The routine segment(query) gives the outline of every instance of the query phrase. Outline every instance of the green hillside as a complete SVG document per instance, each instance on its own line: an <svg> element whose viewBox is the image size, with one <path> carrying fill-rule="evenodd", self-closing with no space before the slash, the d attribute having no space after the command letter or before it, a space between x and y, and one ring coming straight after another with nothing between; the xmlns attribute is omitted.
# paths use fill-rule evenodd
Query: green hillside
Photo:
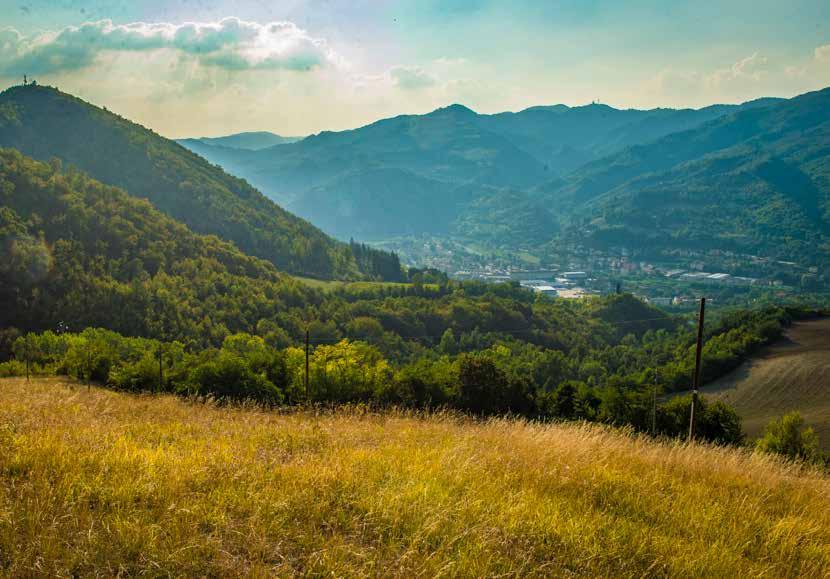
<svg viewBox="0 0 830 579"><path fill-rule="evenodd" d="M132 195L148 199L160 210L182 222L196 232L212 234L233 242L246 253L268 260L280 269L300 275L325 278L355 279L375 272L360 271L349 246L335 241L314 226L282 209L244 181L231 176L183 147L123 118L52 88L31 85L13 87L0 94L0 146L12 147L35 159L46 160L55 157L84 171L101 182L120 187ZM394 257L378 253L379 262Z"/></svg>
<svg viewBox="0 0 830 579"><path fill-rule="evenodd" d="M245 255L233 245L214 236L199 235L155 209L148 201L132 197L119 189L101 184L75 171L59 171L59 163L44 164L25 157L15 150L0 149L0 284L0 327L39 328L102 326L131 335L145 335L194 340L203 344L222 339L228 331L252 328L258 320L291 306L306 304L315 295L303 284L277 271L272 263Z"/></svg>
<svg viewBox="0 0 830 579"><path fill-rule="evenodd" d="M674 134L648 145L637 146L587 166L542 192L541 198L573 213L577 225L565 234L601 247L718 249L762 254L812 265L830 264L830 88L769 106L728 115L691 131Z"/></svg>
<svg viewBox="0 0 830 579"><path fill-rule="evenodd" d="M228 400L250 399L266 404L313 402L322 404L359 403L377 407L452 408L479 415L512 414L541 419L575 419L617 425L677 438L687 430L688 397L654 407L655 390L686 391L693 364L694 327L627 294L576 300L552 300L510 284L456 283L439 279L439 284L348 284L322 291L278 272L272 263L243 254L229 242L195 233L142 200L71 169L34 161L9 148L0 150L0 362L0 375L65 374L122 390L156 390ZM779 335L802 311L770 308L715 317L708 322L702 372L705 380L719 378ZM724 404L701 401L698 414L699 438L729 445L743 442L738 416ZM311 347L306 366L302 345L307 334ZM366 248L355 243L351 250L360 256Z"/></svg>

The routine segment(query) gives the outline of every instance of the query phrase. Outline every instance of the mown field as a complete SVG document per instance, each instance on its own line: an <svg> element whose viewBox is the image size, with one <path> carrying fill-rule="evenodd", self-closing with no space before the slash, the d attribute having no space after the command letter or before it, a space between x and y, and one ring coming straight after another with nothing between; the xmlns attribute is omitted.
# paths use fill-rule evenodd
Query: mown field
<svg viewBox="0 0 830 579"><path fill-rule="evenodd" d="M792 410L798 410L807 424L814 427L825 450L830 450L830 318L795 323L787 333L785 339L763 350L760 355L745 363L734 372L707 386L702 390L708 397L721 399L733 406L742 417L744 428L751 437L759 436L768 422Z"/></svg>
<svg viewBox="0 0 830 579"><path fill-rule="evenodd" d="M12 576L146 574L150 575L523 576L821 577L830 574L830 477L745 451L659 442L602 427L578 424L546 425L503 419L479 422L448 415L373 414L354 409L330 413L293 412L285 414L253 408L226 408L174 398L123 394L51 378L26 383L24 379L0 380L0 573Z"/></svg>

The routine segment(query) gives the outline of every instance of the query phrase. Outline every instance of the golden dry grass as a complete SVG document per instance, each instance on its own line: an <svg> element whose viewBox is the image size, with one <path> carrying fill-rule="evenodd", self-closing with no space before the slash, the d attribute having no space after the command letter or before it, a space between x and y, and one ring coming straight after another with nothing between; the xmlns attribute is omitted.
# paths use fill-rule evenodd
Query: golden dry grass
<svg viewBox="0 0 830 579"><path fill-rule="evenodd" d="M28 385L21 379L0 380L0 572L10 576L147 574L151 575L524 576L643 576L734 577L827 576L830 571L830 478L742 451L656 442L613 430L589 425L541 425L507 419L478 423L449 416L417 417L400 413L362 414L354 410L319 416L301 413L281 414L250 408L222 408L166 397L135 396L77 386L60 379L40 379Z"/></svg>

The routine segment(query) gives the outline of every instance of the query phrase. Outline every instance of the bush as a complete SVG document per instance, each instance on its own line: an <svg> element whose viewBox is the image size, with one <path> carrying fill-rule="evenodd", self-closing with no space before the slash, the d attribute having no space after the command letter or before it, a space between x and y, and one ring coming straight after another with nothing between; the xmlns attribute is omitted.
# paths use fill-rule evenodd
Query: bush
<svg viewBox="0 0 830 579"><path fill-rule="evenodd" d="M213 360L205 362L193 369L191 373L191 382L199 394L206 395L212 395L220 399L244 400L251 399L273 404L281 403L283 399L282 392L263 375L254 372L242 357L228 352L222 352Z"/></svg>
<svg viewBox="0 0 830 579"><path fill-rule="evenodd" d="M791 460L797 460L815 463L822 461L822 455L820 451L818 438L814 431L811 427L806 427L803 419L797 411L793 411L778 419L772 421L768 424L762 437L756 441L756 449L762 452L779 454Z"/></svg>
<svg viewBox="0 0 830 579"><path fill-rule="evenodd" d="M710 403L703 397L699 396L696 410L695 431L696 439L722 444L741 444L744 440L744 436L741 426L741 420L735 410L721 401ZM664 404L657 407L657 430L659 434L680 438L688 436L692 394L684 396L679 396Z"/></svg>
<svg viewBox="0 0 830 579"><path fill-rule="evenodd" d="M109 376L108 383L114 387L119 389L131 391L137 391L158 390L159 386L159 378L158 361L152 356L146 356L136 363L123 365L111 371Z"/></svg>
<svg viewBox="0 0 830 579"><path fill-rule="evenodd" d="M26 372L25 363L15 360L12 360L0 363L0 377L7 377L24 376Z"/></svg>
<svg viewBox="0 0 830 579"><path fill-rule="evenodd" d="M510 380L489 356L482 354L464 354L459 359L459 403L462 408L476 414L484 415L510 412L527 413L533 406L529 393L529 382L518 379Z"/></svg>

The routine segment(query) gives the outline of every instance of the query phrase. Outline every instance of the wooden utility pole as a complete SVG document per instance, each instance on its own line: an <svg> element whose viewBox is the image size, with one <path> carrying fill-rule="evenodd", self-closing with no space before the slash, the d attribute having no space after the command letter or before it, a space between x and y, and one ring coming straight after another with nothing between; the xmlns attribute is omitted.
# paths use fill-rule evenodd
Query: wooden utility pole
<svg viewBox="0 0 830 579"><path fill-rule="evenodd" d="M92 370L91 357L91 351L88 347L87 351L86 370L86 379L88 390L91 388L91 374Z"/></svg>
<svg viewBox="0 0 830 579"><path fill-rule="evenodd" d="M310 330L306 329L305 338L305 397L307 402L311 401L310 400L309 393L309 331Z"/></svg>
<svg viewBox="0 0 830 579"><path fill-rule="evenodd" d="M691 405L689 435L688 439L690 443L694 440L695 432L695 415L698 397L702 349L703 343L703 333L705 310L705 297L700 299L700 305L698 325L694 375L693 380L693 388Z"/></svg>

